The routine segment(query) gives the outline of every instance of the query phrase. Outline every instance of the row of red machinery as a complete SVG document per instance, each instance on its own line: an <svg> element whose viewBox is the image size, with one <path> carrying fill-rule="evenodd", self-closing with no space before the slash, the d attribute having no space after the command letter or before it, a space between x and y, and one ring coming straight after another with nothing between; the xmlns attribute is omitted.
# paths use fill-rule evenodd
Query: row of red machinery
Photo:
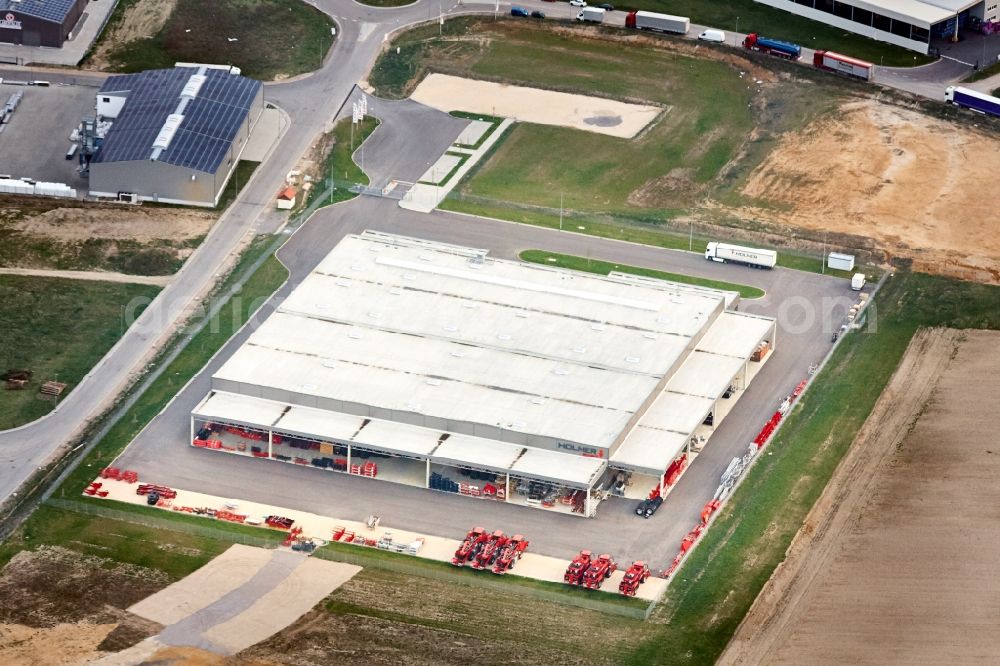
<svg viewBox="0 0 1000 666"><path fill-rule="evenodd" d="M722 501L718 496L705 504L700 514L700 523L687 534L682 540L679 551L670 565L662 574L663 578L668 578L676 571L686 554L705 530L713 514L720 508ZM793 404L801 395L808 384L808 380L803 380L796 387L790 395L784 400L779 408L765 424L755 438L750 448L752 453L761 449L769 442L782 419L788 412ZM747 462L753 456L749 455L743 458ZM740 473L745 470L746 465L741 465ZM740 461L734 459L734 463Z"/></svg>
<svg viewBox="0 0 1000 666"><path fill-rule="evenodd" d="M564 575L564 582L570 585L583 587L589 589L599 590L605 581L617 570L618 566L610 554L602 554L595 557L589 550L582 550L569 565ZM648 565L641 561L635 561L625 573L623 579L619 585L619 591L626 596L635 596L639 586L647 580L651 574Z"/></svg>
<svg viewBox="0 0 1000 666"><path fill-rule="evenodd" d="M129 483L134 483L138 481L138 473L132 470L121 470L115 467L106 467L100 473L101 479L120 480Z"/></svg>
<svg viewBox="0 0 1000 666"><path fill-rule="evenodd" d="M509 571L522 556L530 543L520 534L507 536L500 530L490 533L481 527L475 527L469 532L456 551L451 563L455 566L461 567L467 564L478 570L491 570L494 574L502 575Z"/></svg>

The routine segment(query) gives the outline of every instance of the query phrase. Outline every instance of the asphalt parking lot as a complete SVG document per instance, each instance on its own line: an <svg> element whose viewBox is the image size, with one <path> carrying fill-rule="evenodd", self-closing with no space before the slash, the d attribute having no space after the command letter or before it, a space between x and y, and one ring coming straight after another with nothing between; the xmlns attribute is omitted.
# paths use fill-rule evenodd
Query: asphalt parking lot
<svg viewBox="0 0 1000 666"><path fill-rule="evenodd" d="M94 115L96 87L73 85L53 85L49 87L0 84L0 104L4 104L13 93L21 91L24 98L0 134L0 173L15 178L30 177L37 181L64 183L77 189L79 195L85 194L88 181L77 174L78 160L65 160L65 154L70 145L69 135L82 118Z"/></svg>

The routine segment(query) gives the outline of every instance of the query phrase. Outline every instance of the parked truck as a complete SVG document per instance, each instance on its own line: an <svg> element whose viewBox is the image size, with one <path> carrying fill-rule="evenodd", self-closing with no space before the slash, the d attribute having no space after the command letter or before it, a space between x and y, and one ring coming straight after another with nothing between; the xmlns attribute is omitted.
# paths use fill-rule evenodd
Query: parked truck
<svg viewBox="0 0 1000 666"><path fill-rule="evenodd" d="M788 59L797 60L801 57L801 47L796 44L762 37L755 33L749 33L743 42L744 48Z"/></svg>
<svg viewBox="0 0 1000 666"><path fill-rule="evenodd" d="M944 102L989 115L1000 117L1000 99L977 91L962 87L950 86L946 88Z"/></svg>
<svg viewBox="0 0 1000 666"><path fill-rule="evenodd" d="M874 75L875 67L872 63L828 51L819 50L814 53L813 62L815 67L872 82Z"/></svg>
<svg viewBox="0 0 1000 666"><path fill-rule="evenodd" d="M632 29L657 31L666 33L687 34L690 26L689 18L645 11L633 11L626 16L625 26Z"/></svg>
<svg viewBox="0 0 1000 666"><path fill-rule="evenodd" d="M578 21L601 23L603 22L606 10L599 7L584 7L580 13L576 17Z"/></svg>
<svg viewBox="0 0 1000 666"><path fill-rule="evenodd" d="M735 263L757 268L771 269L776 265L777 254L774 250L759 249L714 242L709 242L706 248L705 259L723 263Z"/></svg>
<svg viewBox="0 0 1000 666"><path fill-rule="evenodd" d="M866 282L866 277L864 273L856 273L852 276L851 285L851 289L856 291L860 291L864 286Z"/></svg>

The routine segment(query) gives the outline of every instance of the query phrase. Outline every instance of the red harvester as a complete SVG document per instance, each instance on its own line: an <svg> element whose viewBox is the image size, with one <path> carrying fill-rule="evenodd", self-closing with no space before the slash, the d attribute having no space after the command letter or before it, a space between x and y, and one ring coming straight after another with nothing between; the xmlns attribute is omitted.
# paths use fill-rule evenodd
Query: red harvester
<svg viewBox="0 0 1000 666"><path fill-rule="evenodd" d="M480 548L472 559L471 564L472 568L479 570L482 569L490 569L502 549L509 540L501 530L496 530Z"/></svg>
<svg viewBox="0 0 1000 666"><path fill-rule="evenodd" d="M564 582L573 585L581 585L584 574L589 567L593 558L591 552L586 550L582 550L569 565L564 575Z"/></svg>
<svg viewBox="0 0 1000 666"><path fill-rule="evenodd" d="M639 585L645 582L650 575L650 569L644 562L636 560L626 572L622 581L619 587L619 591L626 596L635 596Z"/></svg>
<svg viewBox="0 0 1000 666"><path fill-rule="evenodd" d="M604 581L612 575L617 569L617 564L609 554L602 554L597 559L592 561L589 567L584 574L583 579L583 586L589 589L600 589Z"/></svg>
<svg viewBox="0 0 1000 666"><path fill-rule="evenodd" d="M474 527L467 535L457 550L452 560L452 564L459 567L464 566L478 551L482 544L490 538L483 527Z"/></svg>
<svg viewBox="0 0 1000 666"><path fill-rule="evenodd" d="M501 550L499 555L493 568L493 573L501 575L513 568L515 562L521 558L530 543L521 535L513 535L507 542Z"/></svg>

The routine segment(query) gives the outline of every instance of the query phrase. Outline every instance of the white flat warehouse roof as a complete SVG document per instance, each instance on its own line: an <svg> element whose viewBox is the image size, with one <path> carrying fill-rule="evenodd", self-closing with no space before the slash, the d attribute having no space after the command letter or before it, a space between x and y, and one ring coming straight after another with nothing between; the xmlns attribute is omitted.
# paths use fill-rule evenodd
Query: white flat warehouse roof
<svg viewBox="0 0 1000 666"><path fill-rule="evenodd" d="M430 455L437 446L442 433L431 429L390 421L371 419L354 437L354 443L362 447L369 447L402 455L426 457Z"/></svg>
<svg viewBox="0 0 1000 666"><path fill-rule="evenodd" d="M313 407L337 409L336 403L352 403L383 411L420 414L430 419L424 424L432 428L450 421L472 424L475 434L494 436L498 427L531 436L608 448L667 373L681 363L694 341L723 311L726 293L653 281L645 283L516 262L489 259L472 249L369 233L343 239L213 377L215 388Z"/></svg>
<svg viewBox="0 0 1000 666"><path fill-rule="evenodd" d="M675 432L638 425L611 458L610 463L613 467L626 469L655 476L661 476L670 464L684 449L690 436Z"/></svg>
<svg viewBox="0 0 1000 666"><path fill-rule="evenodd" d="M943 4L949 0L935 0L935 2L926 2L919 0L845 0L847 4L878 13L891 18L895 18L926 28L930 27L955 15L957 12L944 8ZM968 7L977 3L973 2ZM961 3L955 1L956 5Z"/></svg>
<svg viewBox="0 0 1000 666"><path fill-rule="evenodd" d="M640 424L660 430L677 432L688 437L700 425L715 403L714 399L706 397L663 391L653 404L640 419Z"/></svg>

